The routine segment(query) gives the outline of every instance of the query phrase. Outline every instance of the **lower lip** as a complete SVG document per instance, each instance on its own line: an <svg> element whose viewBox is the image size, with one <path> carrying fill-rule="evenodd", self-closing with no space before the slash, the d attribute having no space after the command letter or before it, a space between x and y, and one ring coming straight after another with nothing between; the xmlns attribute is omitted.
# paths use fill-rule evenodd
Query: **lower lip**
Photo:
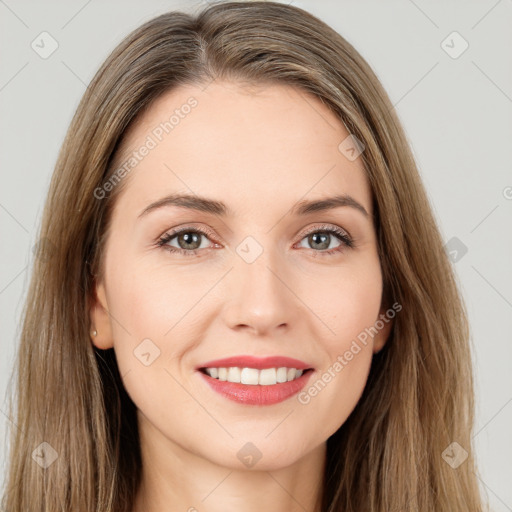
<svg viewBox="0 0 512 512"><path fill-rule="evenodd" d="M233 383L213 378L200 371L201 375L212 389L227 398L236 402L251 405L272 405L283 401L300 392L306 384L313 370L309 370L300 377L292 381L284 383L278 383L274 385L249 385L238 383Z"/></svg>

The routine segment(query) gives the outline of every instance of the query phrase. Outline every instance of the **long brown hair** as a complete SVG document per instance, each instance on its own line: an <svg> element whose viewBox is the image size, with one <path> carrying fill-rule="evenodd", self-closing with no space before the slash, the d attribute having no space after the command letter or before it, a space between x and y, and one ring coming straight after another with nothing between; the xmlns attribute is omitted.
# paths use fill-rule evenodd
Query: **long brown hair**
<svg viewBox="0 0 512 512"><path fill-rule="evenodd" d="M83 96L64 141L51 182L40 229L40 242L25 306L17 366L16 411L11 406L12 430L8 475L2 504L8 512L130 512L141 477L141 459L134 403L125 393L112 349L101 351L90 341L89 308L96 277L102 273L102 253L115 200L122 186L100 201L94 192L116 173L115 156L128 126L163 93L180 85L208 83L217 78L257 84L281 83L294 86L322 101L366 147L361 156L371 186L386 303L398 302L402 307L385 348L375 355L364 394L348 419L328 441L322 510L345 512L478 512L482 510L471 443L473 423L473 385L467 315L443 243L404 133L389 99L369 65L347 41L319 19L299 8L268 1L214 3L195 15L172 11L148 21L126 37L103 63ZM446 450L465 450L470 456L457 467L446 458Z"/></svg>

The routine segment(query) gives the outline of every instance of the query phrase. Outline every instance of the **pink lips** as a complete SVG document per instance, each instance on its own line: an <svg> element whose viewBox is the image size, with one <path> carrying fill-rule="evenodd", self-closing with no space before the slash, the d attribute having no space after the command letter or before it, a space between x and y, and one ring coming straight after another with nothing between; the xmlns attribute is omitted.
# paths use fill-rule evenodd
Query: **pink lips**
<svg viewBox="0 0 512 512"><path fill-rule="evenodd" d="M305 386L311 375L311 366L304 362L296 359L279 356L260 358L252 356L235 356L227 358L207 362L195 368L212 390L233 401L248 405L272 405L283 401L296 394ZM219 368L224 367L248 367L257 369L276 368L283 367L300 369L304 371L303 375L293 381L266 386L262 385L249 385L218 380L199 370L209 367Z"/></svg>

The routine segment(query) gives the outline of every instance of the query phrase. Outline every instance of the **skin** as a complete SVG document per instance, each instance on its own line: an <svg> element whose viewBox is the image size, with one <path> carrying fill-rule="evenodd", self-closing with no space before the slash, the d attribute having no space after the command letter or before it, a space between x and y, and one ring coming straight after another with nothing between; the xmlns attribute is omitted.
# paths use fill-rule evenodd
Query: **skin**
<svg viewBox="0 0 512 512"><path fill-rule="evenodd" d="M92 328L98 331L92 342L101 350L113 347L127 392L137 406L143 465L143 479L133 512L160 512L171 510L221 512L230 510L319 511L327 439L343 424L359 400L366 383L373 353L382 349L392 327L389 321L308 404L300 404L296 396L268 407L234 403L211 390L194 367L202 362L232 355L283 355L303 360L315 368L308 384L316 382L366 327L373 326L388 307L381 306L382 278L373 219L348 206L300 217L289 213L296 201L317 199L336 194L349 194L372 215L371 193L360 158L350 162L337 147L349 134L333 113L315 98L286 85L248 87L233 82L216 81L208 86L183 86L162 96L127 133L122 147L129 152L141 147L151 131L193 96L199 103L128 175L115 209L106 246L104 279L97 283L95 301L90 312ZM137 218L148 205L172 193L193 193L226 203L235 214L225 217L169 205ZM177 255L155 244L164 233L191 225L212 230L214 237L201 236L198 256ZM357 246L348 249L332 234L326 250L306 236L323 225L338 226L348 232ZM248 264L235 249L250 235L264 250L254 262ZM150 339L161 353L148 367L133 354L143 339ZM250 441L262 455L252 468L241 462L236 453ZM186 247L182 235L167 243L175 248ZM329 255L324 251L341 246L343 251Z"/></svg>

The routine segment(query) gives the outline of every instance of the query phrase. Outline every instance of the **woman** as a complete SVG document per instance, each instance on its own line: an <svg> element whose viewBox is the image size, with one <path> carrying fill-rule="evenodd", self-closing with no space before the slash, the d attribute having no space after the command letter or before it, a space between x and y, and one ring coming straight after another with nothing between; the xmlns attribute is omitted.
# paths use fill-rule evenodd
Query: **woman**
<svg viewBox="0 0 512 512"><path fill-rule="evenodd" d="M173 11L149 21L129 35L106 60L86 91L67 134L52 180L41 227L41 247L51 247L36 261L26 307L19 355L17 411L4 507L11 512L40 510L154 512L162 510L387 511L482 511L471 451L473 394L466 314L432 212L403 132L388 97L369 66L348 42L318 19L296 7L269 2L230 2L211 5L195 17Z"/></svg>

